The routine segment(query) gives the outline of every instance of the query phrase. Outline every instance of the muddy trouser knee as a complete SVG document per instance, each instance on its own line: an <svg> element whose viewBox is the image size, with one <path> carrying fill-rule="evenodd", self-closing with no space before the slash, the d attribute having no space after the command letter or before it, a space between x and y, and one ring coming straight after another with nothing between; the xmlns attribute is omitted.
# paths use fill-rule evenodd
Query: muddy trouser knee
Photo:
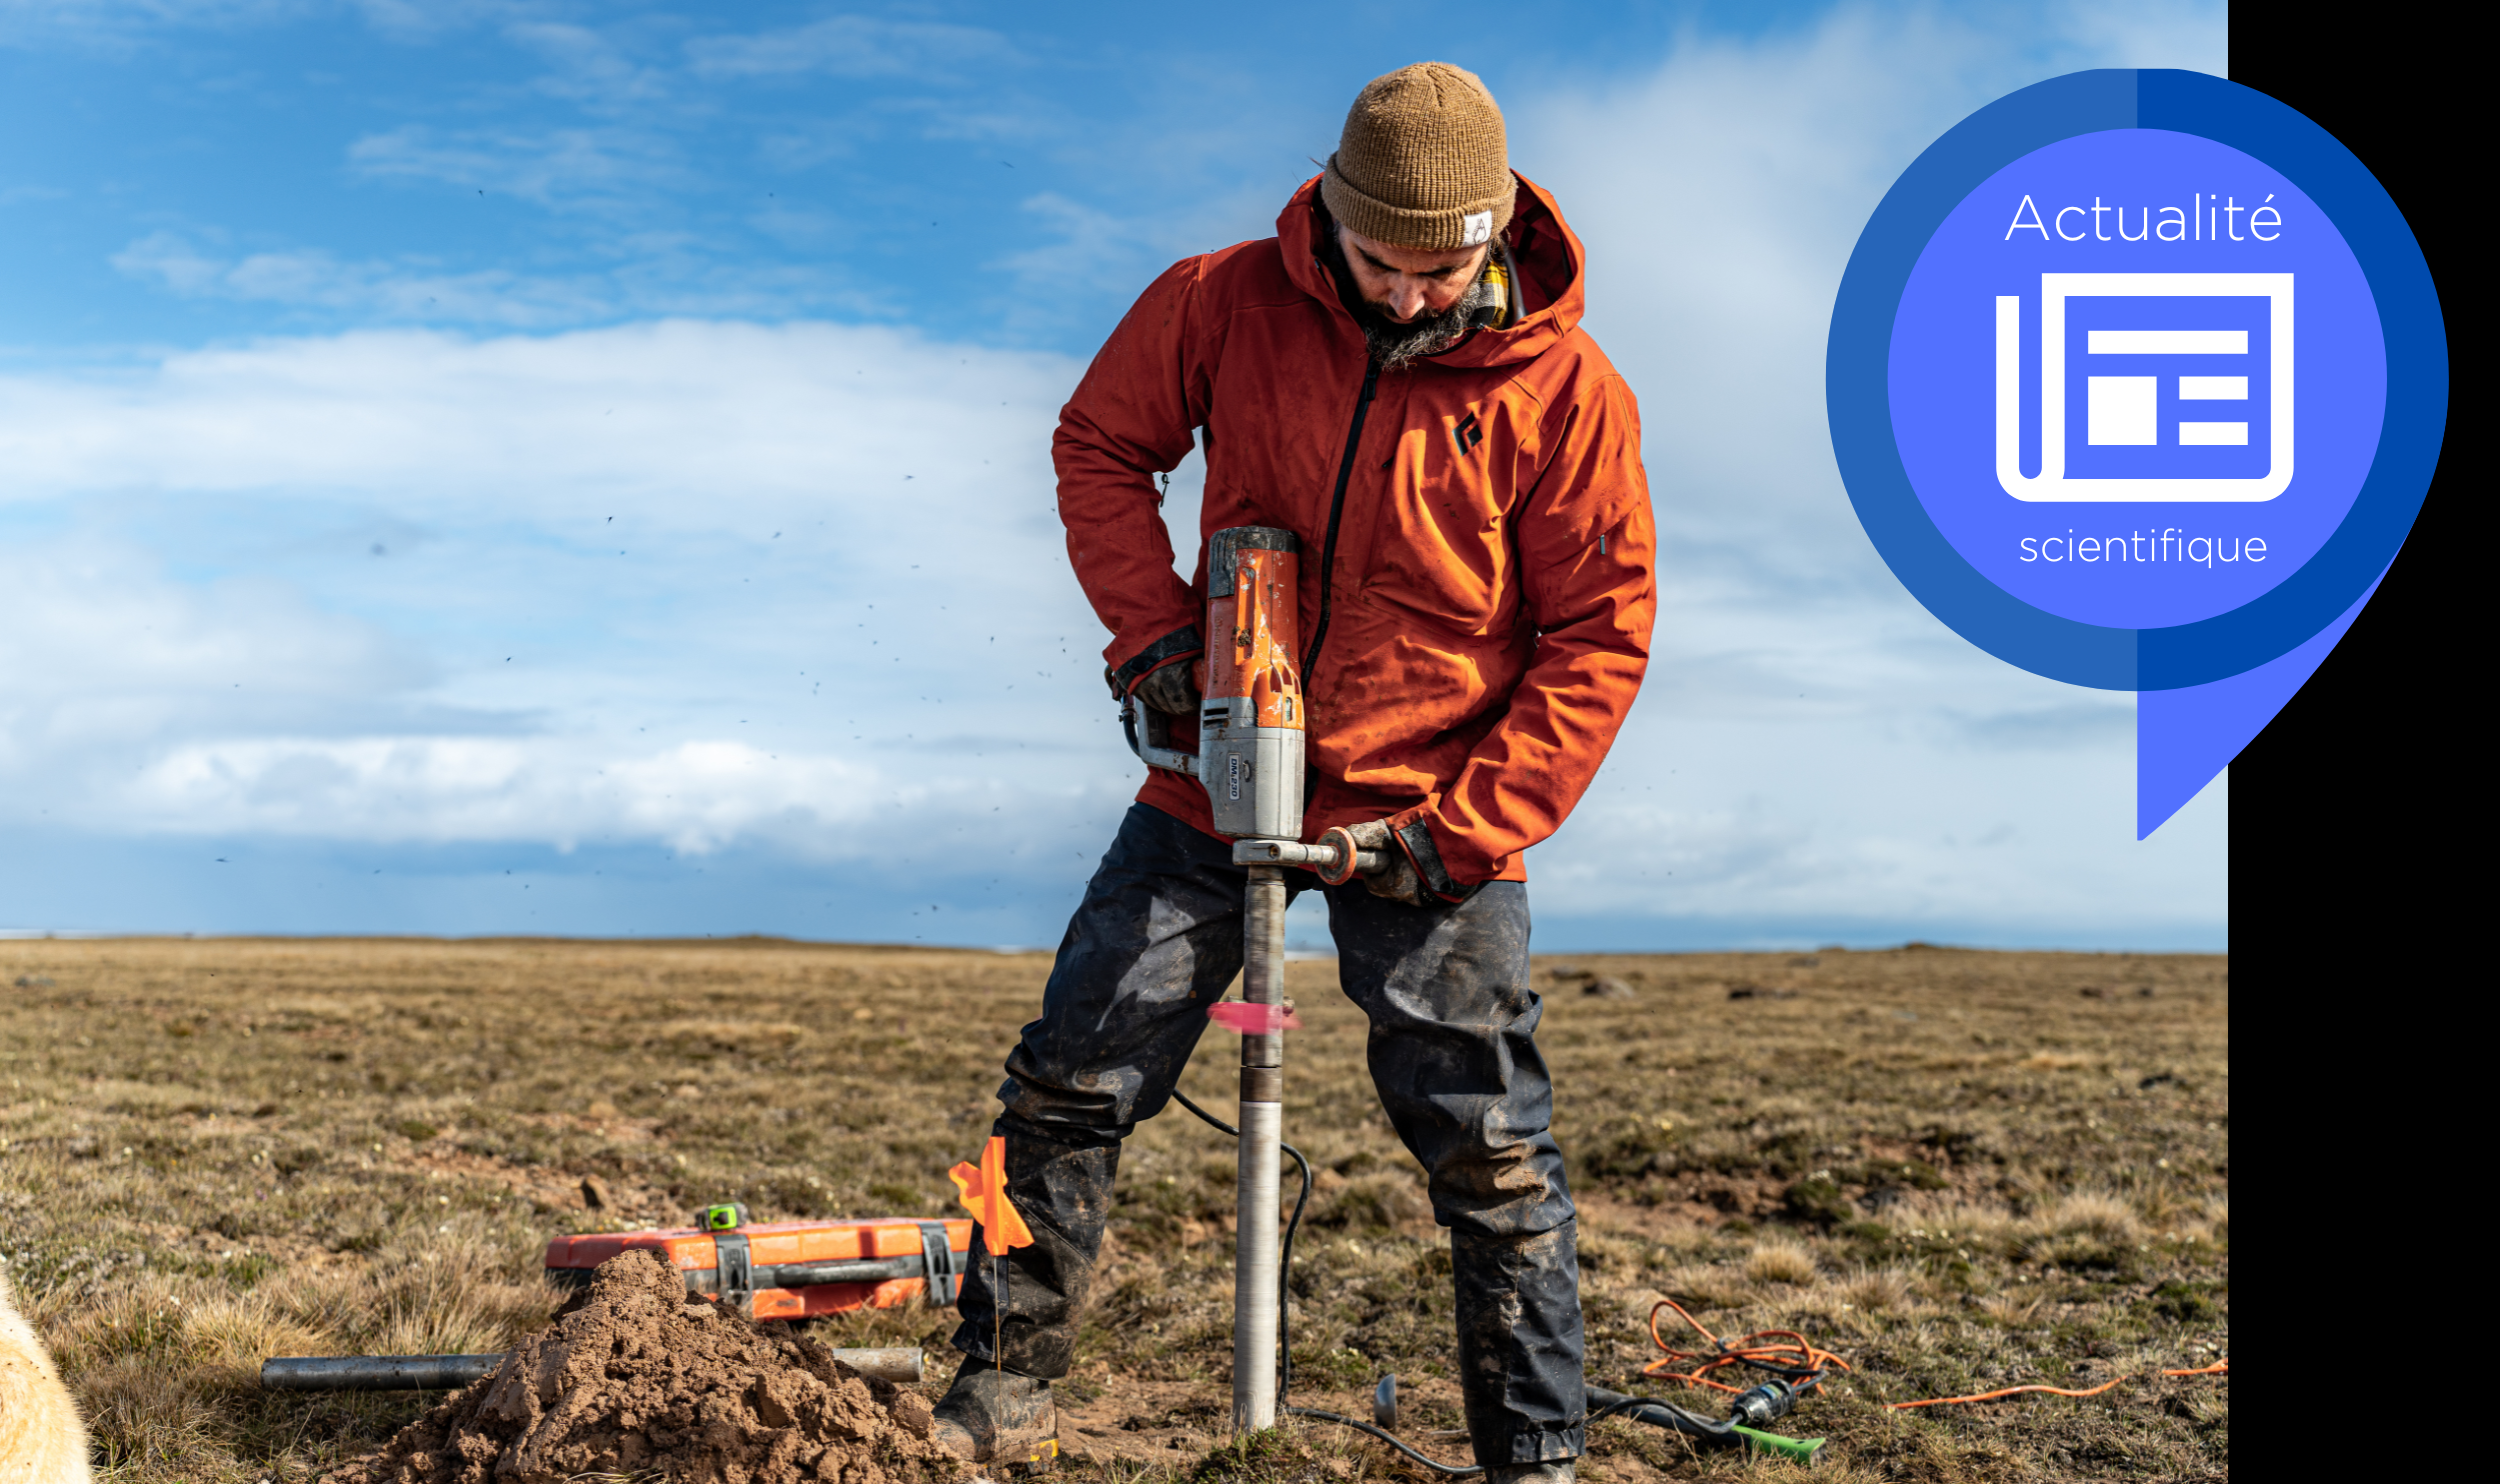
<svg viewBox="0 0 2500 1484"><path fill-rule="evenodd" d="M1426 1169L1435 1219L1451 1231L1458 1373L1476 1461L1489 1467L1576 1458L1585 1448L1584 1350L1576 1257L1576 1223L1558 1146L1550 1130L1552 1087L1534 1036L1542 1004L1528 984L1528 906L1523 884L1495 881L1463 903L1419 908L1375 898L1354 884L1327 892L1343 988L1370 1017L1368 1060L1382 1103L1402 1141Z"/></svg>
<svg viewBox="0 0 2500 1484"><path fill-rule="evenodd" d="M1138 1122L1163 1111L1216 1002L1241 968L1245 872L1231 863L1229 846L1147 805L1130 808L1070 923L1045 990L1042 1014L1025 1028L1008 1060L996 1133L1006 1137L1008 1191L1035 1238L994 1265L976 1235L953 1344L973 1359L1046 1380L1066 1375L1108 1214L1121 1143Z"/></svg>

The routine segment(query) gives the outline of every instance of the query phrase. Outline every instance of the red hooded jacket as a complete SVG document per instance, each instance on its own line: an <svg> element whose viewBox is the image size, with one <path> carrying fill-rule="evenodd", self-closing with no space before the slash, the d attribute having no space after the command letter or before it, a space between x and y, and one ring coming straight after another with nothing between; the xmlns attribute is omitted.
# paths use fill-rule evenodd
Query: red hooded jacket
<svg viewBox="0 0 2500 1484"><path fill-rule="evenodd" d="M1454 896L1487 879L1524 880L1523 852L1555 831L1586 789L1634 700L1647 660L1654 610L1654 538L1634 395L1580 324L1584 253L1550 196L1522 177L1506 240L1522 281L1524 315L1506 328L1477 328L1447 350L1386 374L1373 369L1363 334L1318 256L1317 179L1303 185L1279 217L1278 235L1178 262L1145 291L1101 350L1062 415L1053 450L1074 572L1114 638L1105 651L1114 689L1125 696L1151 670L1199 656L1206 566L1203 543L1190 585L1176 577L1153 475L1176 467L1203 429L1207 465L1201 532L1248 524L1288 528L1299 536L1310 790L1305 836L1386 816L1435 890ZM1138 799L1208 831L1208 802L1196 781L1151 769Z"/></svg>

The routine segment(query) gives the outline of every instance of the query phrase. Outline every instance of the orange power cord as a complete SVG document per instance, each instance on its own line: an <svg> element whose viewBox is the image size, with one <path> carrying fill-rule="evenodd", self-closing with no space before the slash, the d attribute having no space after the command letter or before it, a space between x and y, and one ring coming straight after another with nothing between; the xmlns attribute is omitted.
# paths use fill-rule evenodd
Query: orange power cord
<svg viewBox="0 0 2500 1484"><path fill-rule="evenodd" d="M1711 1333L1672 1299L1661 1299L1653 1308L1649 1321L1650 1336L1665 1356L1643 1367L1644 1375L1732 1393L1743 1389L1710 1378L1708 1372L1730 1365L1754 1364L1809 1378L1798 1384L1799 1391L1818 1384L1824 1372L1852 1370L1842 1359L1789 1330L1757 1331L1730 1341ZM2097 1396L2134 1377L2120 1376L2090 1389L2070 1389L2039 1385L2022 1385L1967 1396L1941 1397L1884 1404L1890 1410L1981 1402L2032 1391L2077 1398ZM1705 1351L1678 1350L1658 1330L1659 1314L1669 1309L1713 1347ZM2162 1376L2227 1375L2228 1359L2206 1367L2160 1370Z"/></svg>
<svg viewBox="0 0 2500 1484"><path fill-rule="evenodd" d="M1708 1378L1708 1372L1725 1366L1752 1363L1798 1372L1848 1371L1852 1368L1837 1356L1814 1345L1797 1332L1784 1330L1759 1331L1730 1342L1710 1332L1672 1299L1661 1299L1653 1308L1649 1322L1650 1336L1666 1357L1643 1367L1643 1374L1730 1393L1745 1389ZM1703 1352L1682 1351L1668 1344L1657 1328L1661 1310L1671 1310L1714 1348ZM1677 1363L1693 1366L1687 1373L1670 1369Z"/></svg>

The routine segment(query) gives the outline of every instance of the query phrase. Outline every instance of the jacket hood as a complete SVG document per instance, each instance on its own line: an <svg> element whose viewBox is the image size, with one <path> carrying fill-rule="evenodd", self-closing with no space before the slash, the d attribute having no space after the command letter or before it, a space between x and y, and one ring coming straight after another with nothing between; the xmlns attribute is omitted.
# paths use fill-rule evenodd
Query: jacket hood
<svg viewBox="0 0 2500 1484"><path fill-rule="evenodd" d="M1514 171L1517 188L1512 219L1503 235L1518 269L1530 312L1510 328L1474 330L1449 349L1422 359L1426 362L1475 367L1517 363L1531 360L1566 337L1583 317L1584 248L1548 192ZM1278 238L1287 274L1298 286L1337 313L1351 318L1340 299L1334 279L1317 254L1319 176L1314 176L1299 188L1278 218Z"/></svg>

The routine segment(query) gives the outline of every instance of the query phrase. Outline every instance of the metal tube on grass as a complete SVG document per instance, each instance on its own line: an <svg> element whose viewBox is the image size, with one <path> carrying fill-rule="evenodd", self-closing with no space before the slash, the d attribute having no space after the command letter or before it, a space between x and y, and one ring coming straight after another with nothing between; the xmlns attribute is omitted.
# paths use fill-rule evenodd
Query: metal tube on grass
<svg viewBox="0 0 2500 1484"><path fill-rule="evenodd" d="M1276 1417L1276 1347L1278 1330L1282 1029L1268 1033L1243 1035L1237 1179L1236 1307L1234 1331L1234 1429L1237 1433L1274 1427ZM1285 891L1281 868L1255 865L1247 870L1245 1002L1282 1007Z"/></svg>
<svg viewBox="0 0 2500 1484"><path fill-rule="evenodd" d="M259 1381L264 1390L317 1391L450 1390L465 1386L490 1374L506 1357L504 1352L447 1355L274 1357L263 1362ZM832 1353L837 1361L868 1378L899 1384L916 1384L925 1378L925 1356L919 1347L836 1348Z"/></svg>

